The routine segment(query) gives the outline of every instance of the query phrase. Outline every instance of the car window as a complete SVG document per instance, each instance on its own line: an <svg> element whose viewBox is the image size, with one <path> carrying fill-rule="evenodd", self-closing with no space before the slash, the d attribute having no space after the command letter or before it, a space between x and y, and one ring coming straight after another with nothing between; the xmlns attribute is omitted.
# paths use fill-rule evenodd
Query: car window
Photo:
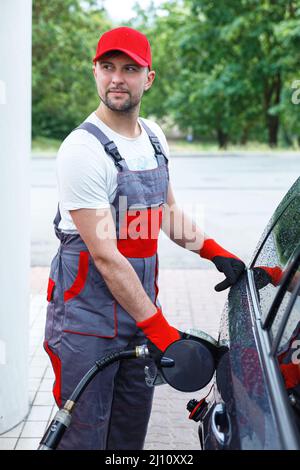
<svg viewBox="0 0 300 470"><path fill-rule="evenodd" d="M252 268L254 276L254 281L258 295L262 318L264 320L268 313L281 283L284 273L295 250L299 244L300 238L300 197L298 194L288 205L283 212L267 237L262 246ZM283 300L280 310L284 313L288 300L288 294Z"/></svg>
<svg viewBox="0 0 300 470"><path fill-rule="evenodd" d="M300 428L300 274L299 272L297 289L295 292L294 303L284 328L276 354L280 371L284 382L285 388L288 394L290 404L294 413L298 427Z"/></svg>
<svg viewBox="0 0 300 470"><path fill-rule="evenodd" d="M299 268L287 286L287 289L284 295L271 326L269 333L272 343L275 338L279 330L282 325L283 317L291 301L292 294L300 279L300 268ZM285 343L291 335L296 325L300 319L300 314L297 322L297 308L295 313L291 316L288 323L285 328L285 330L281 339L281 344Z"/></svg>
<svg viewBox="0 0 300 470"><path fill-rule="evenodd" d="M282 336L280 342L278 350L280 354L288 349L294 350L292 349L298 349L298 360L300 364L300 296L298 296L296 300L293 308L290 314L288 321L286 325Z"/></svg>

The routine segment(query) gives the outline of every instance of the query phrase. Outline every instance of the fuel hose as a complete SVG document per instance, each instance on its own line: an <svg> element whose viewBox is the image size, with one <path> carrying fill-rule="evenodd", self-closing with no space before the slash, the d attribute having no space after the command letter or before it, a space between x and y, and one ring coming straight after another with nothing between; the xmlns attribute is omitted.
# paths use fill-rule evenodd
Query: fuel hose
<svg viewBox="0 0 300 470"><path fill-rule="evenodd" d="M149 352L146 345L141 345L131 350L122 350L109 353L97 361L95 363L91 369L85 374L76 387L63 407L56 414L45 432L43 437L37 450L55 450L71 422L71 416L75 406L84 391L88 385L97 374L111 364L120 360L125 359L145 358L149 357Z"/></svg>

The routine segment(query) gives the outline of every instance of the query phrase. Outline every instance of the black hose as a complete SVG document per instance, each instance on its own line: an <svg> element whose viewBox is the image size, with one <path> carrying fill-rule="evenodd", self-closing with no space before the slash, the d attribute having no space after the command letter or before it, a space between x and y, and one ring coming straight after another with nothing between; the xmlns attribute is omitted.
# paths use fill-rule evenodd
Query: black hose
<svg viewBox="0 0 300 470"><path fill-rule="evenodd" d="M132 350L125 350L115 351L108 354L99 360L95 362L94 366L87 372L78 384L75 389L70 396L69 400L76 403L88 385L95 376L99 372L105 368L109 365L122 359L127 359L136 358L136 349Z"/></svg>
<svg viewBox="0 0 300 470"><path fill-rule="evenodd" d="M80 381L63 407L56 414L44 434L39 446L38 450L52 450L56 449L66 430L69 426L71 421L71 414L76 403L88 385L98 372L99 372L111 364L122 359L131 359L139 357L146 357L148 354L148 350L142 349L143 353L138 354L137 349L132 350L125 350L115 351L108 354L96 362L92 368L88 371Z"/></svg>

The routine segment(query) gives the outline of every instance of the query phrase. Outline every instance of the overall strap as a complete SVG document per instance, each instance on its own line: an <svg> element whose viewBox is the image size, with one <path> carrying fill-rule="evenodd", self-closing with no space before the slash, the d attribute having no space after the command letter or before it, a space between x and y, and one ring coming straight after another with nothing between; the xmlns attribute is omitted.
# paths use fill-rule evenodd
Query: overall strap
<svg viewBox="0 0 300 470"><path fill-rule="evenodd" d="M59 207L59 203L58 202L57 212L55 217L53 221L54 226L58 228L58 226L61 220L61 215Z"/></svg>
<svg viewBox="0 0 300 470"><path fill-rule="evenodd" d="M97 139L104 148L105 152L112 158L118 170L122 170L125 165L126 170L127 168L126 162L119 153L118 149L114 142L109 139L97 126L89 122L84 122L73 130L81 129L85 130L97 138Z"/></svg>
<svg viewBox="0 0 300 470"><path fill-rule="evenodd" d="M60 241L62 243L64 243L66 239L68 236L69 235L65 233L59 228L59 224L61 220L61 215L59 207L59 203L58 203L56 216L55 217L53 221L54 229L56 236Z"/></svg>
<svg viewBox="0 0 300 470"><path fill-rule="evenodd" d="M159 165L166 164L168 164L168 160L165 154L158 138L157 137L149 127L145 123L141 118L140 121L146 132L153 147L155 152L155 156L157 160Z"/></svg>

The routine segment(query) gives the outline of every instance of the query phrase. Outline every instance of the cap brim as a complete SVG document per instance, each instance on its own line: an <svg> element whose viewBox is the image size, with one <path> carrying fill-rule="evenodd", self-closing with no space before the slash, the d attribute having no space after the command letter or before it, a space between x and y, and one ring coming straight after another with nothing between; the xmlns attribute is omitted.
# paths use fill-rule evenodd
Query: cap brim
<svg viewBox="0 0 300 470"><path fill-rule="evenodd" d="M98 60L105 54L110 51L114 50L118 50L124 53L130 57L139 65L143 67L146 67L150 65L147 62L137 55L126 49L122 48L115 48L115 47L106 50L94 57L93 61L94 63Z"/></svg>

